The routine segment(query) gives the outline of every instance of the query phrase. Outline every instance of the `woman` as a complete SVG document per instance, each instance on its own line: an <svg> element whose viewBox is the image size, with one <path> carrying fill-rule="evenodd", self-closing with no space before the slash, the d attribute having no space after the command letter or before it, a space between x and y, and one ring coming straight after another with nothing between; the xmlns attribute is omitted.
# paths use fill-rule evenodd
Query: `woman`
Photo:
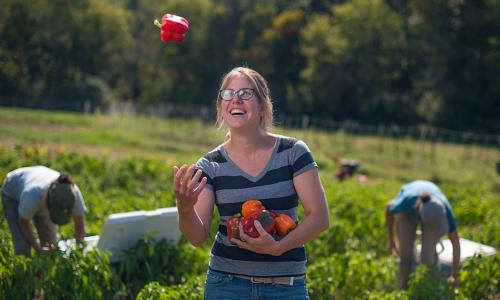
<svg viewBox="0 0 500 300"><path fill-rule="evenodd" d="M448 234L452 247L452 268L450 280L454 287L458 287L460 260L460 241L455 218L450 204L447 198L440 188L433 182L425 180L416 180L402 185L398 195L387 203L385 210L386 224L390 250L393 256L399 256L398 286L403 289L407 289L409 277L412 272L412 263L414 259L414 244L416 237L417 224L420 224L422 231L420 261L430 268L437 268L437 260L436 245L443 235ZM396 238L398 242L398 247L396 246L394 230L396 226Z"/></svg>
<svg viewBox="0 0 500 300"><path fill-rule="evenodd" d="M65 225L73 218L75 239L78 243L83 243L85 235L84 215L86 208L83 197L78 187L67 173L62 173L44 166L34 166L15 169L6 175L2 188L2 197L3 211L12 235L15 254L31 257L32 248L38 253L47 251L58 243L58 225ZM38 240L33 230L32 225L36 227L38 234Z"/></svg>
<svg viewBox="0 0 500 300"><path fill-rule="evenodd" d="M267 132L272 123L272 104L268 85L260 74L250 68L238 67L226 74L222 80L217 99L217 123L220 128L224 126L229 129L228 140L197 161L197 165L174 167L174 187L179 215L179 225L182 232L194 246L201 246L208 237L212 222L214 205L218 208L220 218L219 229L211 252L205 287L205 299L293 299L308 299L305 283L305 272L306 258L304 245L329 227L328 210L324 191L320 182L317 165L303 141ZM226 224L229 218L240 211L243 203L250 199L258 199L269 210L287 214L297 222L297 212L299 200L304 210L304 217L295 229L278 241L265 231L257 220L254 224L261 236L255 238L250 237L240 228L240 240L227 238Z"/></svg>

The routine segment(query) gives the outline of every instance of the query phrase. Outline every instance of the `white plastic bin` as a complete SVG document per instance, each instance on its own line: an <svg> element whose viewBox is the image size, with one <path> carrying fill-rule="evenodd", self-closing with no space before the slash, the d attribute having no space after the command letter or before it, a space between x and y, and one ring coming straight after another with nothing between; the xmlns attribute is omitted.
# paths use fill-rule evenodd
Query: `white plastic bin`
<svg viewBox="0 0 500 300"><path fill-rule="evenodd" d="M148 232L157 240L165 239L172 243L177 243L181 235L177 221L178 215L176 207L169 207L150 211L137 211L113 214L107 217L99 236L90 236L85 238L86 244L86 250L96 247L101 250L107 250L111 252L110 261L115 262L119 261L123 255L123 251L131 247L143 236ZM70 250L76 241L73 240L59 241L59 247L63 250Z"/></svg>
<svg viewBox="0 0 500 300"><path fill-rule="evenodd" d="M496 254L496 249L492 247L469 240L460 237L460 262L462 263L476 255L488 256ZM442 269L451 272L451 270L453 259L453 248L450 239L444 239L436 245L436 250L438 254L438 263ZM420 259L421 245L417 243L416 250L416 259L417 263L420 263Z"/></svg>

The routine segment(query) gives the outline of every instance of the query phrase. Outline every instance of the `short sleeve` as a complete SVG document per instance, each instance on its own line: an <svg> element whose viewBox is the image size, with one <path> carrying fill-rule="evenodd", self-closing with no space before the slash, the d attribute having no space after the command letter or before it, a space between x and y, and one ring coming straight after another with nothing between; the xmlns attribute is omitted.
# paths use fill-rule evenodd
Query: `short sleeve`
<svg viewBox="0 0 500 300"><path fill-rule="evenodd" d="M446 209L446 214L449 225L449 233L451 233L457 230L457 226L456 221L451 209L448 205L445 205Z"/></svg>
<svg viewBox="0 0 500 300"><path fill-rule="evenodd" d="M303 141L299 140L292 146L291 152L291 156L293 175L295 177L299 175L312 168L318 168L317 164L314 160L310 151L307 145Z"/></svg>
<svg viewBox="0 0 500 300"><path fill-rule="evenodd" d="M411 213L413 209L413 205L415 204L418 199L418 195L414 195L410 193L408 193L404 185L396 197L396 198L392 200L391 204L390 209L389 209L392 214L401 213Z"/></svg>
<svg viewBox="0 0 500 300"><path fill-rule="evenodd" d="M215 169L213 163L209 161L206 157L203 157L198 160L195 167L203 172L201 177L200 178L200 182L203 177L207 177L207 182L205 186L207 188L214 190L215 186L215 184L213 179L215 176ZM200 183L198 182L197 186Z"/></svg>
<svg viewBox="0 0 500 300"><path fill-rule="evenodd" d="M77 216L78 215L83 215L87 210L86 206L85 205L83 197L79 188L75 184L76 196L76 201L75 205L73 209L73 215Z"/></svg>

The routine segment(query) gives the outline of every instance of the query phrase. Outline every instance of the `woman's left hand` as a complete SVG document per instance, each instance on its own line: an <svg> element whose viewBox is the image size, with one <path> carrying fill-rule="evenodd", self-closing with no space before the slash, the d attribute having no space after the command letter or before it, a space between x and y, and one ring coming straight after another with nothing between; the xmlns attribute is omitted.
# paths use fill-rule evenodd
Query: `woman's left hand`
<svg viewBox="0 0 500 300"><path fill-rule="evenodd" d="M274 256L278 256L282 254L279 248L279 242L275 241L273 237L264 229L259 221L255 220L254 225L260 235L256 238L252 238L244 232L241 222L239 225L239 229L240 239L234 238L230 240L241 248L254 252L264 254L269 254Z"/></svg>

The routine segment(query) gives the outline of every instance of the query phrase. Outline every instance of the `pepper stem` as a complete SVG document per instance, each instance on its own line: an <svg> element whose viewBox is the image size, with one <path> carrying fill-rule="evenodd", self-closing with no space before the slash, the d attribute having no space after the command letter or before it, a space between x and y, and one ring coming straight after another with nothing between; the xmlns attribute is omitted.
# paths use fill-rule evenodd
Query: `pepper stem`
<svg viewBox="0 0 500 300"><path fill-rule="evenodd" d="M156 19L154 21L154 25L155 25L161 29L161 25L162 26L160 22Z"/></svg>

